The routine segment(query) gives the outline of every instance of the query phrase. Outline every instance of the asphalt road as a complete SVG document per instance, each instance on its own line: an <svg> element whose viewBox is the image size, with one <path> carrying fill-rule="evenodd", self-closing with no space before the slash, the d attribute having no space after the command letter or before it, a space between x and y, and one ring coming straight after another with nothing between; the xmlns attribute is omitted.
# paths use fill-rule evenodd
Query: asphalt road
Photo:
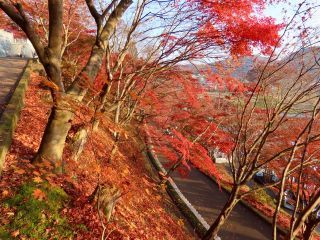
<svg viewBox="0 0 320 240"><path fill-rule="evenodd" d="M172 177L183 194L202 216L206 220L209 225L212 224L227 200L228 198L228 193L219 189L218 185L211 180L201 172L194 168L193 167L187 179L182 177L176 172L172 173ZM222 228L219 235L223 240L268 240L272 239L272 226L252 211L241 204L238 204L233 211L227 222ZM165 160L159 156L159 160L165 164Z"/></svg>
<svg viewBox="0 0 320 240"><path fill-rule="evenodd" d="M17 58L0 58L0 116L6 105L10 99L11 95L15 88L20 77L27 62L26 60Z"/></svg>
<svg viewBox="0 0 320 240"><path fill-rule="evenodd" d="M180 189L185 196L209 224L212 224L227 200L228 198L228 194L222 190L206 176L196 169L193 168L187 178L180 177L178 173L173 173L173 178ZM223 227L219 235L223 239L252 240L268 240L272 239L272 227L257 215L249 209L239 203L235 208L227 222Z"/></svg>

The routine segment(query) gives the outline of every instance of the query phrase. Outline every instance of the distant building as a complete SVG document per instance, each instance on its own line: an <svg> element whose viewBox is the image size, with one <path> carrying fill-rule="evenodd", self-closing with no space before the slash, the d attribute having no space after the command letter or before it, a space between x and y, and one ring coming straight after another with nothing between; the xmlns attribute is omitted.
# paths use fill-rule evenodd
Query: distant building
<svg viewBox="0 0 320 240"><path fill-rule="evenodd" d="M22 39L16 38L14 37L13 33L7 31L2 29L0 29L0 57L16 57L33 58L35 55L35 51L30 41L26 39Z"/></svg>
<svg viewBox="0 0 320 240"><path fill-rule="evenodd" d="M208 150L209 157L210 156L214 161L214 162L219 164L220 163L228 163L229 159L228 155L220 151L218 147L215 147Z"/></svg>

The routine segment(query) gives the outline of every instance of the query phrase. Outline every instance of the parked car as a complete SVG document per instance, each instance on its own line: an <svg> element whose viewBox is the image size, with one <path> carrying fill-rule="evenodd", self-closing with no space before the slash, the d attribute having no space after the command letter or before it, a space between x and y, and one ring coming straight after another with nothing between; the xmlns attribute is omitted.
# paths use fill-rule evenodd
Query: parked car
<svg viewBox="0 0 320 240"><path fill-rule="evenodd" d="M285 189L283 199L282 206L285 208L289 210L294 211L297 198L293 191L289 189ZM301 199L300 198L300 203L299 205L298 212L301 212L303 209L307 204L306 202ZM318 215L320 214L319 209L316 208L312 211L318 211L317 214Z"/></svg>
<svg viewBox="0 0 320 240"><path fill-rule="evenodd" d="M266 169L262 169L256 173L253 177L253 180L260 184L264 185L267 184L271 183L275 183L279 181L279 179L274 170Z"/></svg>

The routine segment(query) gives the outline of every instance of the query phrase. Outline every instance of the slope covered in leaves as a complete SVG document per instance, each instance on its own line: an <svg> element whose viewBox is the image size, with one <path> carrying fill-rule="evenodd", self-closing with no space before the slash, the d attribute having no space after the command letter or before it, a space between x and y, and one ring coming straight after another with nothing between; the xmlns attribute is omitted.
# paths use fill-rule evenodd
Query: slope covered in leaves
<svg viewBox="0 0 320 240"><path fill-rule="evenodd" d="M143 143L132 129L122 130L126 137L119 143L118 150L110 162L110 154L112 146L112 126L107 119L103 119L100 129L91 139L84 152L83 156L76 162L70 160L68 145L64 155L65 164L64 165L65 173L57 175L52 173L50 164L44 163L36 165L30 164L30 160L34 157L40 142L51 105L49 95L49 91L39 87L41 80L38 76L33 75L26 97L26 105L22 112L9 154L7 156L4 170L0 178L0 215L5 217L0 217L0 239L35 239L41 235L41 239L101 239L102 228L100 219L95 206L87 201L99 181L113 183L124 193L116 205L113 217L109 223L105 222L107 239L184 239L195 239L193 233L187 230L183 220L178 217L178 213L166 194L165 190L158 186L150 169L148 163L143 154ZM77 119L80 125L84 117L79 113ZM19 219L21 215L25 222L22 225Z"/></svg>

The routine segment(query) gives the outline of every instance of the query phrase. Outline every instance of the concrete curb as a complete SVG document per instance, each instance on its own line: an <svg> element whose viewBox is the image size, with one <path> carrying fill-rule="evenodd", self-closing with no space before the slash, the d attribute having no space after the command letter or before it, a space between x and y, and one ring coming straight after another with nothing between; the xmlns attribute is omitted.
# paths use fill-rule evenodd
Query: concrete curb
<svg viewBox="0 0 320 240"><path fill-rule="evenodd" d="M168 193L174 202L185 216L192 226L197 234L201 237L203 237L209 228L209 225L185 197L181 192L170 176L166 182L166 189ZM149 158L156 170L166 175L166 171L165 169L159 160L154 150L153 151L152 140L147 136L147 154Z"/></svg>
<svg viewBox="0 0 320 240"><path fill-rule="evenodd" d="M185 197L181 192L172 179L170 177L166 183L167 185L167 191L170 196L191 224L192 226L200 237L204 236L204 235L210 226L208 224L192 205ZM165 169L159 160L154 150L153 151L153 146L151 138L148 135L147 140L147 154L152 163L156 170L166 175L166 171ZM245 200L242 199L238 202L248 209L252 211L266 222L272 225L273 224L272 219L266 216L254 208ZM286 236L287 231L281 227L277 227L279 233ZM214 178L209 176L205 174L208 178L216 184L218 184ZM230 193L230 192L225 186L221 185L221 187L225 192Z"/></svg>
<svg viewBox="0 0 320 240"><path fill-rule="evenodd" d="M2 113L0 117L0 175L2 170L4 163L6 155L11 145L12 139L17 123L19 119L20 113L24 105L24 98L30 77L30 59L26 65L18 81L15 89L5 109Z"/></svg>

